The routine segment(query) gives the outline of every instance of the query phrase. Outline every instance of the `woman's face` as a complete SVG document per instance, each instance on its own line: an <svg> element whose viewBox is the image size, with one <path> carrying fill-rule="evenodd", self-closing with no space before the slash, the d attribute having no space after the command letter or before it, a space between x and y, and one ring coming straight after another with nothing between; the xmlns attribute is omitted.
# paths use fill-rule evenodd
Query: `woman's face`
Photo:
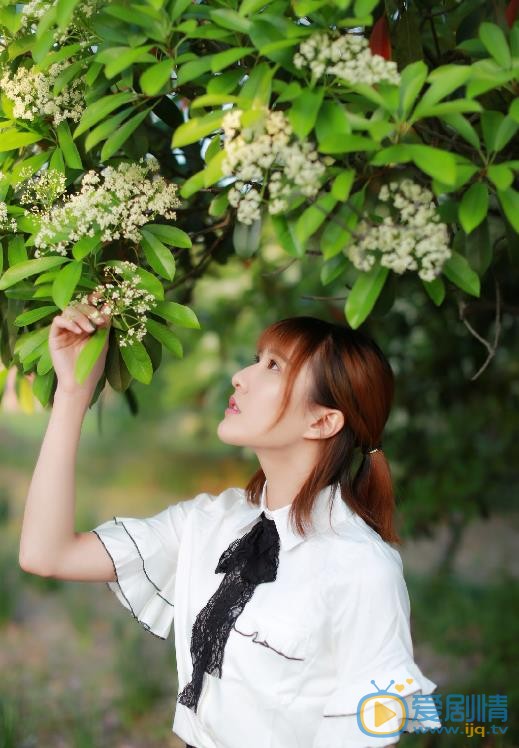
<svg viewBox="0 0 519 748"><path fill-rule="evenodd" d="M265 349L256 356L257 361L235 373L232 380L235 401L240 413L234 413L227 409L217 428L217 436L225 443L248 447L253 449L286 447L300 442L308 424L308 414L305 410L306 396L306 389L308 385L308 366L302 367L295 380L291 399L283 418L273 428L272 425L280 409L287 376L287 362L283 354L276 350Z"/></svg>

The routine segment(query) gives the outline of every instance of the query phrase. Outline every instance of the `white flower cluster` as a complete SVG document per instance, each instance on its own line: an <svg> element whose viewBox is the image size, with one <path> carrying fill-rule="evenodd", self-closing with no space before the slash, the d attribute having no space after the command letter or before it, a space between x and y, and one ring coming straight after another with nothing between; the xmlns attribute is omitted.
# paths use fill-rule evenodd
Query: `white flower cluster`
<svg viewBox="0 0 519 748"><path fill-rule="evenodd" d="M354 232L354 241L346 247L345 252L356 268L365 271L371 269L380 252L380 264L401 275L407 270L417 270L420 278L426 281L434 280L441 272L442 265L452 254L449 244L449 236L446 224L442 223L436 210L432 192L407 178L401 181L383 185L379 192L379 200L386 204L384 212L388 212L379 225L373 225L364 220L360 221Z"/></svg>
<svg viewBox="0 0 519 748"><path fill-rule="evenodd" d="M46 70L40 70L35 66L31 68L20 66L14 73L10 70L4 70L0 80L2 91L13 103L13 118L32 121L38 117L49 117L55 127L68 118L77 122L81 117L84 107L84 82L80 75L61 89L59 94L53 95L53 87L57 78L69 65L71 61L55 62Z"/></svg>
<svg viewBox="0 0 519 748"><path fill-rule="evenodd" d="M259 218L262 195L268 183L269 201L268 210L272 215L288 209L288 200L291 195L300 193L312 198L320 189L320 179L326 170L326 166L335 160L328 156L321 161L312 143L298 140L295 136L289 122L282 111L265 111L265 116L258 121L254 127L245 127L240 130L242 110L233 109L226 113L222 121L225 156L221 166L225 176L237 176L236 184L229 190L228 198L231 205L238 208L237 219L241 223L250 224ZM261 194L250 182L263 183Z"/></svg>
<svg viewBox="0 0 519 748"><path fill-rule="evenodd" d="M127 261L122 261L119 266L108 266L104 267L104 273L111 282L100 284L89 294L77 297L74 301L95 306L100 314L117 317L124 327L126 335L119 337L119 347L131 346L134 341L142 341L147 332L146 323L146 313L156 305L155 296L139 286L142 281L137 272L137 264ZM115 276L124 276L119 279Z"/></svg>
<svg viewBox="0 0 519 748"><path fill-rule="evenodd" d="M21 12L21 22L18 31L19 34L35 33L39 21L51 7L58 3L47 0L30 0L23 5ZM97 6L97 0L84 0L75 7L72 22L62 31L55 29L54 36L56 42L60 43L64 43L72 33L77 36L79 30L76 24L81 17L88 18L92 16Z"/></svg>
<svg viewBox="0 0 519 748"><path fill-rule="evenodd" d="M17 223L15 219L9 216L7 207L6 202L0 201L0 231L5 231L10 232L17 231Z"/></svg>
<svg viewBox="0 0 519 748"><path fill-rule="evenodd" d="M347 33L336 38L332 37L325 32L320 31L313 34L301 43L298 51L294 57L294 65L298 68L309 67L315 81L325 74L334 75L352 85L361 83L371 85L383 82L400 85L400 77L396 63L371 52L368 40L364 37L357 34Z"/></svg>
<svg viewBox="0 0 519 748"><path fill-rule="evenodd" d="M138 163L122 162L115 167L109 166L103 169L100 174L92 170L83 175L81 190L77 193L67 196L63 204L54 206L42 216L42 226L35 237L36 257L42 256L44 250L66 256L68 247L83 237L92 237L101 231L101 241L109 242L124 238L136 243L140 241L139 227L145 225L159 215L169 219L176 219L176 214L173 209L182 205L176 195L178 187L175 183L167 183L163 177L156 173L159 167L155 157Z"/></svg>
<svg viewBox="0 0 519 748"><path fill-rule="evenodd" d="M48 168L31 178L27 182L20 196L20 203L25 205L40 206L44 209L50 209L58 197L64 193L66 189L66 180L65 175L55 169ZM24 181L31 177L30 170L23 168L20 171L16 184Z"/></svg>

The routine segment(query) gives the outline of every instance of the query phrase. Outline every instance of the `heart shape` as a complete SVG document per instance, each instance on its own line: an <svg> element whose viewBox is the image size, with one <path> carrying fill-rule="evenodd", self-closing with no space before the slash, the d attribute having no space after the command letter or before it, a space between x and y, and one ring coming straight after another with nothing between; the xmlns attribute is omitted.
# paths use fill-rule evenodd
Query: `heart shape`
<svg viewBox="0 0 519 748"><path fill-rule="evenodd" d="M403 684L396 684L395 687L400 693L405 687Z"/></svg>
<svg viewBox="0 0 519 748"><path fill-rule="evenodd" d="M412 678L408 678L407 677L406 682L410 684L411 683L412 683L414 679Z"/></svg>

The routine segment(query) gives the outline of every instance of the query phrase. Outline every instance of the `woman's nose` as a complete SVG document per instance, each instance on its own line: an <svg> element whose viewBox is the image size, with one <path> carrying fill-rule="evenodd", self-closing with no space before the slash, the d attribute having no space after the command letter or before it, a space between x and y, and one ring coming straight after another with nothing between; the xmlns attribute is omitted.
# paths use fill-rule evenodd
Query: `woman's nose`
<svg viewBox="0 0 519 748"><path fill-rule="evenodd" d="M231 381L232 385L235 389L238 388L243 389L244 381L245 379L244 374L246 366L243 368L238 370L232 377Z"/></svg>

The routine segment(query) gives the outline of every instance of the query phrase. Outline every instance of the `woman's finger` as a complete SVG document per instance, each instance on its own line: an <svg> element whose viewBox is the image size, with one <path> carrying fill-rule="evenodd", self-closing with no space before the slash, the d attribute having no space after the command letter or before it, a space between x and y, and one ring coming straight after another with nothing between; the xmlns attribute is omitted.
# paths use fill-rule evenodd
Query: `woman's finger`
<svg viewBox="0 0 519 748"><path fill-rule="evenodd" d="M72 332L79 333L83 332L83 329L74 321L70 319L65 318L61 315L54 317L54 326L62 329L66 329Z"/></svg>

